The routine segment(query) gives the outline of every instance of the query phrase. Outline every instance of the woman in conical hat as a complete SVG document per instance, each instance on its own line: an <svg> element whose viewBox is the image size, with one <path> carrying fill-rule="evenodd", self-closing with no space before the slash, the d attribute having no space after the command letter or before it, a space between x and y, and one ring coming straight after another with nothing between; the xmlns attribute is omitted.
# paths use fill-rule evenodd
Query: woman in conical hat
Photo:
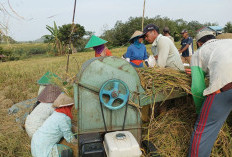
<svg viewBox="0 0 232 157"><path fill-rule="evenodd" d="M85 48L89 48L93 47L93 48L95 51L95 57L99 57L103 56L101 57L108 56L112 56L112 53L111 52L104 44L108 42L108 41L102 39L94 35L92 35L90 39L86 45Z"/></svg>
<svg viewBox="0 0 232 157"><path fill-rule="evenodd" d="M42 92L41 92L37 98L38 102L37 104L38 104L33 110L27 117L25 121L25 129L29 137L32 138L33 135L39 127L41 127L45 120L54 112L54 108L52 106L53 103L61 93L62 91L59 87L51 84L49 86L48 84Z"/></svg>
<svg viewBox="0 0 232 157"><path fill-rule="evenodd" d="M31 148L32 156L35 157L60 157L62 153L63 154L68 154L72 157L72 150L70 147L57 143L61 140L62 136L67 142L77 144L77 140L71 130L71 123L72 115L71 110L74 104L74 102L72 98L63 93L61 93L54 102L53 106L55 109L54 113L46 120L43 124L34 134L32 138L31 144Z"/></svg>
<svg viewBox="0 0 232 157"><path fill-rule="evenodd" d="M145 59L145 63L148 67L148 65L147 61L148 57L145 45L143 43L142 45L143 38L141 36L143 33L140 31L135 31L134 33L129 40L131 43L132 44L128 47L127 51L124 56L128 62L130 62L131 65L137 68L143 67L143 62Z"/></svg>

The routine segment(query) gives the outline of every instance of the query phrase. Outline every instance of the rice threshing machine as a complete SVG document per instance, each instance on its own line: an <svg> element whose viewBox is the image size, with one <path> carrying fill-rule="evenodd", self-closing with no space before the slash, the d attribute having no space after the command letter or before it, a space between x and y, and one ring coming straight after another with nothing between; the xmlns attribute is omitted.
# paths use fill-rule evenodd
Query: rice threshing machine
<svg viewBox="0 0 232 157"><path fill-rule="evenodd" d="M134 157L143 155L140 149L142 136L141 127L142 123L138 109L135 105L129 105L128 101L132 102L142 107L150 104L154 101L154 97L149 97L145 96L145 92L140 83L139 77L135 69L126 61L120 58L114 57L98 57L87 61L82 66L82 68L77 77L78 81L74 85L74 94L75 106L78 112L78 128L79 150L79 156L86 157L98 157L107 155L109 157ZM158 94L155 98L156 103L166 99L166 96L162 94ZM181 96L177 94L169 97L169 99ZM145 145L148 145L145 141Z"/></svg>

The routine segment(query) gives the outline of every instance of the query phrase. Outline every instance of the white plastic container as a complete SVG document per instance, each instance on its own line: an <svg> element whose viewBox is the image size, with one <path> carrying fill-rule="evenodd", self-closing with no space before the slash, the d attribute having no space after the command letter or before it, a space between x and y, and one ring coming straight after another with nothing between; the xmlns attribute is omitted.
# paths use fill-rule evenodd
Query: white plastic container
<svg viewBox="0 0 232 157"><path fill-rule="evenodd" d="M104 141L104 145L107 156L108 157L140 157L142 154L138 143L132 133L128 131L115 131L117 132L113 132L105 134Z"/></svg>

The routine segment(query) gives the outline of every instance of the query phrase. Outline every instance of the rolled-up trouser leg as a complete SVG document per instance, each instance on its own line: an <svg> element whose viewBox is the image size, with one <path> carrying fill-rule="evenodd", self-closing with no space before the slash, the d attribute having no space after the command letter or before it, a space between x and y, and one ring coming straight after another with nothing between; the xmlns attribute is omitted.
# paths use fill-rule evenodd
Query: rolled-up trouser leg
<svg viewBox="0 0 232 157"><path fill-rule="evenodd" d="M232 90L231 90L224 92L208 96L207 97L202 107L200 115L199 115L194 127L194 131L192 135L188 156L191 157L209 157L213 146L219 132L221 128L232 109Z"/></svg>

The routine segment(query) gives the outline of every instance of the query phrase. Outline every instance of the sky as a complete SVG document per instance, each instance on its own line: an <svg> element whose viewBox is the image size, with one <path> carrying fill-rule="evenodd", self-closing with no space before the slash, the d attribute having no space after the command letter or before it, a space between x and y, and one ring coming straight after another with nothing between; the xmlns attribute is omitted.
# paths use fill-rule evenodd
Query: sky
<svg viewBox="0 0 232 157"><path fill-rule="evenodd" d="M8 25L8 35L12 37L17 41L26 41L35 40L44 35L49 34L49 32L46 28L46 25L53 26L54 20L59 27L66 24L72 23L73 9L75 0L1 0L2 5L8 10L10 16L2 16L0 11L0 21ZM231 12L232 8L232 0L196 0L192 1L186 0L146 0L145 11L145 16L151 18L159 15L162 17L167 17L174 20L182 18L187 21L198 21L201 23L210 22L214 22L223 27L227 22L232 21L232 16ZM143 12L143 6L144 0L77 0L76 9L75 22L85 27L85 30L95 32L95 35L101 35L104 30L113 28L116 22L119 20L123 22L127 21L129 17L141 17Z"/></svg>

